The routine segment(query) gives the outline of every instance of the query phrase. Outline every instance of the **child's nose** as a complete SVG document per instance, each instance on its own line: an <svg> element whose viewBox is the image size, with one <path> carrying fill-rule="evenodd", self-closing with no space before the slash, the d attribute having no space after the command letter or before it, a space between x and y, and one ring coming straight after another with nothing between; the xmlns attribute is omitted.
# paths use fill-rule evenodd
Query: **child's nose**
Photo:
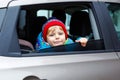
<svg viewBox="0 0 120 80"><path fill-rule="evenodd" d="M57 34L54 36L57 38L59 38L59 35Z"/></svg>

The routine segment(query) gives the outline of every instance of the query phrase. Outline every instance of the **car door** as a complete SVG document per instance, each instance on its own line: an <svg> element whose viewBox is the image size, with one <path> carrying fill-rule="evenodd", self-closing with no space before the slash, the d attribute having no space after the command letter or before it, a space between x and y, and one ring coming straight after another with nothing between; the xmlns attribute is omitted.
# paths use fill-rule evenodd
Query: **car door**
<svg viewBox="0 0 120 80"><path fill-rule="evenodd" d="M8 42L13 42L14 45L10 44L6 45L9 49L7 49L7 51L2 50L3 53L0 54L4 55L5 53L5 56L1 56L1 60L0 64L2 65L0 73L4 75L0 78L2 80L9 80L7 79L16 80L31 80L32 78L36 80L118 80L120 79L119 74L120 74L120 70L119 65L120 67L120 62L119 58L114 49L116 48L115 44L111 37L112 28L115 29L112 27L107 25L111 25L106 23L110 22L109 21L109 18L106 10L107 10L106 6L102 3L94 2L84 2L86 1L81 2L77 1L79 2L64 2L58 3L60 2L54 3L49 3L29 5L18 6L14 6L9 8L8 13L12 13L17 17L13 17L12 21L16 21L16 24L6 23L8 24L3 26L7 28L7 27L11 26L13 28L11 28L14 33L9 33L11 34L9 38L7 39L11 39L11 41ZM71 26L69 26L71 18L72 13L77 10L84 11L86 11L89 15L90 24L92 31L93 37L89 40L87 45L86 47L82 47L79 43L74 43L72 44L55 47L50 48L38 51L34 51L22 49L18 46L18 38L22 38L32 42L30 35L31 29L28 29L32 27L33 27L36 19L36 12L44 9L48 11L48 13L47 17L50 17L53 10L58 9L62 9L66 11L67 18L66 19L66 26L68 26L68 31L70 31ZM9 22L11 15L9 14L6 18L6 22ZM19 29L24 29L24 25L26 27L24 31L19 33ZM25 30L25 34L19 34L24 32ZM14 9L17 12L13 13ZM13 36L14 36L13 41L12 40ZM114 33L112 37L115 35ZM16 29L17 27L18 31ZM116 37L115 40L116 42ZM38 79L35 78L37 77Z"/></svg>

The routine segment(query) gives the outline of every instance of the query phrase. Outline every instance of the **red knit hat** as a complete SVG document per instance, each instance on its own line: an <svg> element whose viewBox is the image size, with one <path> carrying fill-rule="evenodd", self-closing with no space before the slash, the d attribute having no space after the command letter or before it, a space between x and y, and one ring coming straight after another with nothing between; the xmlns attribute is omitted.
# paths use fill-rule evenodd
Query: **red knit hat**
<svg viewBox="0 0 120 80"><path fill-rule="evenodd" d="M43 26L42 31L42 35L44 40L47 41L47 35L46 37L48 29L52 26L58 25L59 27L60 25L63 30L65 34L66 40L68 37L67 31L63 22L57 19L50 19L50 20L46 22Z"/></svg>

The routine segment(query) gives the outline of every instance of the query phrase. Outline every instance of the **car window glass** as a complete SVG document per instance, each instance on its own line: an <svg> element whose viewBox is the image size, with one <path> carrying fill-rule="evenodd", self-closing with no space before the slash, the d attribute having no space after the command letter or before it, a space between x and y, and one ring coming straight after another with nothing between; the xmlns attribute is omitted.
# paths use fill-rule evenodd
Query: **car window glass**
<svg viewBox="0 0 120 80"><path fill-rule="evenodd" d="M2 26L2 22L5 14L6 9L0 9L0 30Z"/></svg>
<svg viewBox="0 0 120 80"><path fill-rule="evenodd" d="M42 5L39 4L35 5L21 6L21 9L19 17L17 30L19 39L22 39L28 41L33 45L34 49L34 51L36 51L35 48L36 42L38 35L42 30L42 27L47 20L47 19L51 17L56 17L57 19L59 15L58 13L60 13L59 10L65 12L64 15L66 16L65 18L61 17L59 17L59 18L62 22L62 20L66 21L64 23L66 27L68 34L69 38L70 38L74 41L76 39L81 36L83 37L85 36L89 37L89 39L88 46L86 48L78 47L78 44L69 44L69 46L73 47L73 49L69 49L71 48L67 46L58 46L57 48L53 47L48 49L40 50L40 52L59 52L66 51L64 52L71 51L84 51L99 50L103 50L105 49L103 40L100 36L95 19L92 9L89 4L81 4L81 2L78 6L78 4L72 5L68 4L64 5L51 4L47 5L46 4ZM59 12L56 12L56 16L53 16L54 11L57 11ZM63 16L63 13L62 15L59 16ZM98 44L97 46L95 45ZM22 48L24 48L23 46Z"/></svg>
<svg viewBox="0 0 120 80"><path fill-rule="evenodd" d="M114 24L114 27L117 33L117 35L120 41L120 4L106 4L108 8L109 12L110 15Z"/></svg>
<svg viewBox="0 0 120 80"><path fill-rule="evenodd" d="M41 10L41 9L37 11L37 16L45 16L47 18L51 17L52 13L52 10Z"/></svg>

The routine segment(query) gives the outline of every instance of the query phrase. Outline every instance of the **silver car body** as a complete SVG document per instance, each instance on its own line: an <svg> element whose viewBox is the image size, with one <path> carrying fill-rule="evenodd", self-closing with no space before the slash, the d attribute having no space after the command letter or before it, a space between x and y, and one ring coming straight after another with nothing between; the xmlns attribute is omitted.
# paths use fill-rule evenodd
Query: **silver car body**
<svg viewBox="0 0 120 80"><path fill-rule="evenodd" d="M16 58L10 57L0 57L0 74L2 75L0 78L1 79L6 80L10 79L15 80L24 80L22 79L28 76L36 76L40 78L40 79L57 80L93 80L102 80L101 78L103 78L103 80L114 80L114 79L119 80L119 75L120 73L119 68L120 64L118 56L116 56L116 53L101 53L97 54L89 54L71 55L53 56L35 57Z"/></svg>
<svg viewBox="0 0 120 80"><path fill-rule="evenodd" d="M26 77L35 76L39 78L41 79L39 80L120 80L120 53L116 52L106 52L102 53L94 54L95 53L87 54L64 55L46 56L28 57L14 57L0 56L0 80L22 80ZM5 7L21 5L25 5L41 3L47 3L60 2L79 1L96 1L111 2L115 2L120 3L120 0L13 0L13 1L9 3L10 0L2 0L3 4L0 4L0 8Z"/></svg>

